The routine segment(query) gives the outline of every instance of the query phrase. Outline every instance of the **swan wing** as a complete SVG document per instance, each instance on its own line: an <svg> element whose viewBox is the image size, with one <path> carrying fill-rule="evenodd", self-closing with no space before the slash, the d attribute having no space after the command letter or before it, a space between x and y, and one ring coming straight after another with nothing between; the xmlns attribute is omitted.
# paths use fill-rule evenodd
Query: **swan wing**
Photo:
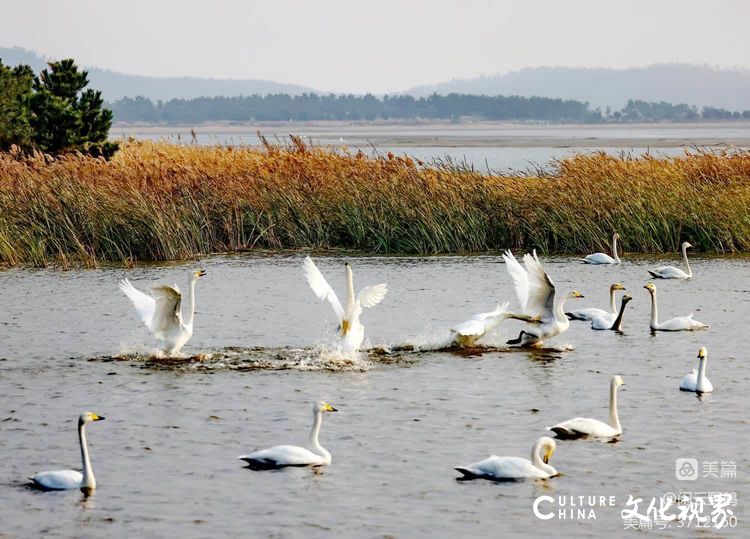
<svg viewBox="0 0 750 539"><path fill-rule="evenodd" d="M561 437L578 437L583 436L606 437L612 437L621 433L606 423L595 419L589 418L578 417L557 424L547 429L554 432Z"/></svg>
<svg viewBox="0 0 750 539"><path fill-rule="evenodd" d="M181 313L181 303L182 297L180 292L176 285L170 286L166 285L151 287L155 300L155 308L151 328L154 333L157 337L163 337L164 333L179 327L182 322Z"/></svg>
<svg viewBox="0 0 750 539"><path fill-rule="evenodd" d="M339 323L343 322L345 315L344 310L337 296L315 264L309 256L305 258L303 265L306 279L309 285L319 300L327 300L331 305L337 317Z"/></svg>
<svg viewBox="0 0 750 539"><path fill-rule="evenodd" d="M357 300L362 308L369 308L378 304L383 300L387 293L387 284L383 283L377 285L365 287L358 292Z"/></svg>
<svg viewBox="0 0 750 539"><path fill-rule="evenodd" d="M695 330L709 327L709 326L701 322L694 320L691 314L690 316L678 317L673 318L660 323L656 328L663 331L672 331Z"/></svg>
<svg viewBox="0 0 750 539"><path fill-rule="evenodd" d="M507 317L502 315L507 311L509 303L505 302L492 311L478 314L468 320L450 328L454 332L464 336L481 336L487 331L493 328Z"/></svg>
<svg viewBox="0 0 750 539"><path fill-rule="evenodd" d="M599 253L591 254L586 256L583 260L585 263L594 264L615 264L616 262L612 257L604 253Z"/></svg>
<svg viewBox="0 0 750 539"><path fill-rule="evenodd" d="M582 309L572 310L565 313L570 320L574 320L589 321L601 316L611 314L606 311L602 309L596 308L584 308Z"/></svg>
<svg viewBox="0 0 750 539"><path fill-rule="evenodd" d="M528 302L526 308L526 313L533 316L554 317L553 310L555 295L555 287L553 282L545 271L534 249L533 254L528 254L524 255L524 261L527 271L529 283Z"/></svg>
<svg viewBox="0 0 750 539"><path fill-rule="evenodd" d="M464 336L482 336L485 332L485 325L483 320L474 318L456 325L449 329L454 332Z"/></svg>
<svg viewBox="0 0 750 539"><path fill-rule="evenodd" d="M324 459L320 456L305 448L291 445L281 445L253 452L247 455L238 456L238 459L245 461L249 464L258 466L267 467L302 466L322 464Z"/></svg>
<svg viewBox="0 0 750 539"><path fill-rule="evenodd" d="M529 277L526 271L520 264L510 250L507 250L502 256L505 262L506 270L510 276L513 282L515 291L521 311L526 313L530 286Z"/></svg>
<svg viewBox="0 0 750 539"><path fill-rule="evenodd" d="M455 468L467 477L484 478L498 480L508 480L530 478L540 478L549 477L549 474L534 466L529 460L518 457L501 457L493 455L486 459L469 465Z"/></svg>
<svg viewBox="0 0 750 539"><path fill-rule="evenodd" d="M697 387L697 380L698 370L694 369L683 378L680 384L680 389L687 391L696 391Z"/></svg>
<svg viewBox="0 0 750 539"><path fill-rule="evenodd" d="M664 266L654 269L656 270L648 270L653 277L666 279L675 278L687 278L688 276L684 271L680 269L673 266Z"/></svg>
<svg viewBox="0 0 750 539"><path fill-rule="evenodd" d="M63 490L80 488L83 480L83 476L80 472L73 470L58 470L56 471L47 471L39 473L30 478L34 484L42 488L52 490Z"/></svg>
<svg viewBox="0 0 750 539"><path fill-rule="evenodd" d="M592 329L599 330L606 330L611 329L616 319L617 315L609 313L604 312L603 314L592 319L591 324Z"/></svg>
<svg viewBox="0 0 750 539"><path fill-rule="evenodd" d="M152 297L136 289L127 278L120 281L118 285L120 289L133 304L141 321L150 329L155 307L155 299Z"/></svg>

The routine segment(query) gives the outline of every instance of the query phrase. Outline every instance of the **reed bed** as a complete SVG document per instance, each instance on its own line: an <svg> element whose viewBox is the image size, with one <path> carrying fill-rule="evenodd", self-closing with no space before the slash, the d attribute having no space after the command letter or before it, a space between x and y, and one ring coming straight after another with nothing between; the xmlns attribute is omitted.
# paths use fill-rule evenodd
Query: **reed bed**
<svg viewBox="0 0 750 539"><path fill-rule="evenodd" d="M0 154L0 262L7 265L95 265L101 261L126 262L187 259L206 253L259 249L348 249L374 253L458 253L492 251L507 248L536 248L543 252L584 253L607 249L613 231L620 232L624 249L631 252L674 252L685 239L706 252L750 251L750 151L696 152L675 158L581 155L555 163L548 172L512 175L484 175L464 165L442 161L427 165L394 155L371 157L358 153L310 147L293 137L291 143L260 148L182 145L137 141L127 142L111 161L76 155L61 156Z"/></svg>

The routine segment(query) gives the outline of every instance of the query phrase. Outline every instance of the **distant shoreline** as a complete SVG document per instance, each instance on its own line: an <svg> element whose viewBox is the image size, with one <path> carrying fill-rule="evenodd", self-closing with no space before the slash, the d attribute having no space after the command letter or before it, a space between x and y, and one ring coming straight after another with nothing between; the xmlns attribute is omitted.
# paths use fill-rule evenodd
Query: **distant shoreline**
<svg viewBox="0 0 750 539"><path fill-rule="evenodd" d="M335 146L455 147L529 147L578 148L593 147L614 148L651 147L656 148L673 147L750 148L750 122L738 120L721 122L609 124L555 124L488 122L455 123L418 121L404 122L383 121L363 122L329 121L294 122L210 123L193 125L177 124L137 124L115 123L110 132L110 137L163 138L179 136L182 141L191 141L191 130L199 136L220 135L224 137L255 135L257 131L269 138L285 138L289 135L301 135L317 144ZM653 136L631 136L634 131L646 132L653 131ZM736 131L730 135L720 131L728 129ZM695 130L701 130L700 136L696 136ZM716 135L710 134L711 130L718 130Z"/></svg>

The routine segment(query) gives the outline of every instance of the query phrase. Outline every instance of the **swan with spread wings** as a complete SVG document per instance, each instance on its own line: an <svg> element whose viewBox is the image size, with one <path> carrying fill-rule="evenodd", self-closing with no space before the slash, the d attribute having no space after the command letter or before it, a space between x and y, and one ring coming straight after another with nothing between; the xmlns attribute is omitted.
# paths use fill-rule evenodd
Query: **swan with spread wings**
<svg viewBox="0 0 750 539"><path fill-rule="evenodd" d="M575 290L556 300L556 287L539 260L535 250L530 254L525 254L523 258L525 269L519 263L509 249L503 255L507 270L513 281L521 313L506 313L504 317L519 319L527 322L526 328L521 331L518 338L507 341L507 344L534 345L539 345L544 341L562 333L569 328L570 323L564 311L564 303L568 299L585 297Z"/></svg>
<svg viewBox="0 0 750 539"><path fill-rule="evenodd" d="M381 302L387 294L387 285L383 283L362 288L355 297L352 270L349 262L345 263L345 268L347 292L345 308L341 303L332 288L325 279L309 255L304 261L304 270L307 281L319 300L327 300L331 305L337 318L339 325L337 329L340 340L341 352L345 354L356 353L364 340L364 326L360 323L359 318L363 309L373 307Z"/></svg>
<svg viewBox="0 0 750 539"><path fill-rule="evenodd" d="M177 285L160 285L151 288L152 295L145 294L134 287L127 278L120 281L119 288L132 302L140 319L157 339L164 343L164 353L168 356L176 356L192 336L195 308L195 286L199 278L203 277L207 273L202 269L189 272L188 313L183 317L181 308L182 295Z"/></svg>

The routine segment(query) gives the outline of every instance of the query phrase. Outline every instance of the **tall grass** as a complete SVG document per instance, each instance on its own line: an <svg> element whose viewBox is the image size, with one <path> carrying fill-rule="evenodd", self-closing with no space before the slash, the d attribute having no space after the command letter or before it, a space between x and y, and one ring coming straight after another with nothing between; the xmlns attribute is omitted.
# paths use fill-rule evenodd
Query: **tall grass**
<svg viewBox="0 0 750 539"><path fill-rule="evenodd" d="M448 161L422 167L410 159L390 155L379 157L307 147L294 137L289 145L267 145L263 148L186 146L152 142L129 142L110 162L77 155L54 158L40 154L28 157L0 153L0 262L7 264L95 264L100 261L177 260L205 253L261 248L343 248L379 253L449 253L535 247L543 251L582 253L607 248L612 231L620 232L627 252L675 251L684 239L706 251L750 251L750 151L705 152L674 158L612 157L601 154L578 156L558 162L551 172L531 175L486 175Z"/></svg>

